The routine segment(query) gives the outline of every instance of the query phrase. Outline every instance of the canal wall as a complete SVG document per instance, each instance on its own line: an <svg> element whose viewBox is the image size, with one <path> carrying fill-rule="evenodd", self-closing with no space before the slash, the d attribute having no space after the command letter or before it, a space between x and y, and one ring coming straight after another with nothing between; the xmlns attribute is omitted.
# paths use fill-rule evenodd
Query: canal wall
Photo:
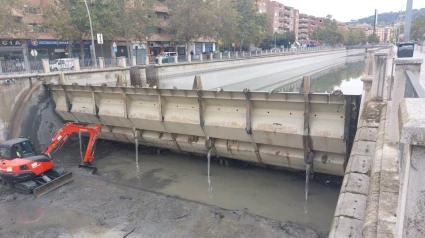
<svg viewBox="0 0 425 238"><path fill-rule="evenodd" d="M364 86L361 114L355 141L345 174L331 228L330 237L364 237L368 238L377 237L425 237L425 223L423 217L424 206L425 202L423 180L419 178L419 174L425 173L424 159L425 149L425 142L423 134L425 130L425 114L423 108L425 92L418 82L420 75L425 75L421 70L422 59L395 59L393 63L394 50L390 48L389 52L382 52L368 51L366 74L363 78Z"/></svg>

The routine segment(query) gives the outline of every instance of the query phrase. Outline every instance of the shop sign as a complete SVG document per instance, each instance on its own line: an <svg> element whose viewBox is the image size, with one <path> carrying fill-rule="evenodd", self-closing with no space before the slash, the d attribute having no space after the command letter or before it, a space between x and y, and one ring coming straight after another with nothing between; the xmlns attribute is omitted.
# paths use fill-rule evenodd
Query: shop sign
<svg viewBox="0 0 425 238"><path fill-rule="evenodd" d="M22 46L21 42L19 41L21 40L0 40L0 46Z"/></svg>
<svg viewBox="0 0 425 238"><path fill-rule="evenodd" d="M28 40L28 42L27 42L29 46L65 46L70 45L70 41L66 40ZM83 44L86 45L91 45L91 41L84 41ZM75 46L79 45L79 42L73 42L72 45Z"/></svg>

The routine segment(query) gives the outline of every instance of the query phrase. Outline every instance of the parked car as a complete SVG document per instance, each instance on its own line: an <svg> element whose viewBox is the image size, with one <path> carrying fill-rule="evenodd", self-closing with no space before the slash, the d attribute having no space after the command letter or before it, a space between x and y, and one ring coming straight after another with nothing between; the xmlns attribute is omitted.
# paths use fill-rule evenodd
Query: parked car
<svg viewBox="0 0 425 238"><path fill-rule="evenodd" d="M65 58L61 59L57 59L50 63L50 69L51 71L66 70L72 70L74 69L73 60L72 58Z"/></svg>
<svg viewBox="0 0 425 238"><path fill-rule="evenodd" d="M155 59L155 63L158 63L158 60L161 55L162 59L162 63L165 63L174 62L174 58L172 57L177 56L178 56L178 53L176 52L163 52L159 54Z"/></svg>

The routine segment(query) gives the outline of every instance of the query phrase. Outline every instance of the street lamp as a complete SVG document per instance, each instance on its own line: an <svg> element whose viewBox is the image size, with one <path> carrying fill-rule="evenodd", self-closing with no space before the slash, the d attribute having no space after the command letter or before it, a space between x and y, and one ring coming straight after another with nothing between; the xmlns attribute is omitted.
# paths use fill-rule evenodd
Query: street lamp
<svg viewBox="0 0 425 238"><path fill-rule="evenodd" d="M91 35L91 53L92 59L94 59L95 66L97 69L97 63L95 51L94 39L93 32L92 23L89 9L87 3L87 1L85 0L84 1L87 11L89 19Z"/></svg>

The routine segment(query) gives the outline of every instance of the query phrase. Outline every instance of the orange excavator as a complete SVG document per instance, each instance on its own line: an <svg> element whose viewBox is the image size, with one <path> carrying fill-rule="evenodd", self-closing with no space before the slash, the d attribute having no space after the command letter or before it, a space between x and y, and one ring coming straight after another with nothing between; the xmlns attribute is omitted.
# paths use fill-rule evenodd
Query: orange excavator
<svg viewBox="0 0 425 238"><path fill-rule="evenodd" d="M90 133L89 141L87 147L85 155L79 167L91 168L95 174L97 170L92 164L94 157L94 149L101 130L101 124L91 125L84 123L68 122L53 136L51 143L42 151L41 155L37 155L34 147L30 139L21 137L6 141L0 145L0 183L25 192L29 194L32 193L38 197L59 187L73 180L72 173L68 172L61 168L55 168L53 162L54 155L58 152L73 133ZM80 137L80 151L81 149L81 135Z"/></svg>

